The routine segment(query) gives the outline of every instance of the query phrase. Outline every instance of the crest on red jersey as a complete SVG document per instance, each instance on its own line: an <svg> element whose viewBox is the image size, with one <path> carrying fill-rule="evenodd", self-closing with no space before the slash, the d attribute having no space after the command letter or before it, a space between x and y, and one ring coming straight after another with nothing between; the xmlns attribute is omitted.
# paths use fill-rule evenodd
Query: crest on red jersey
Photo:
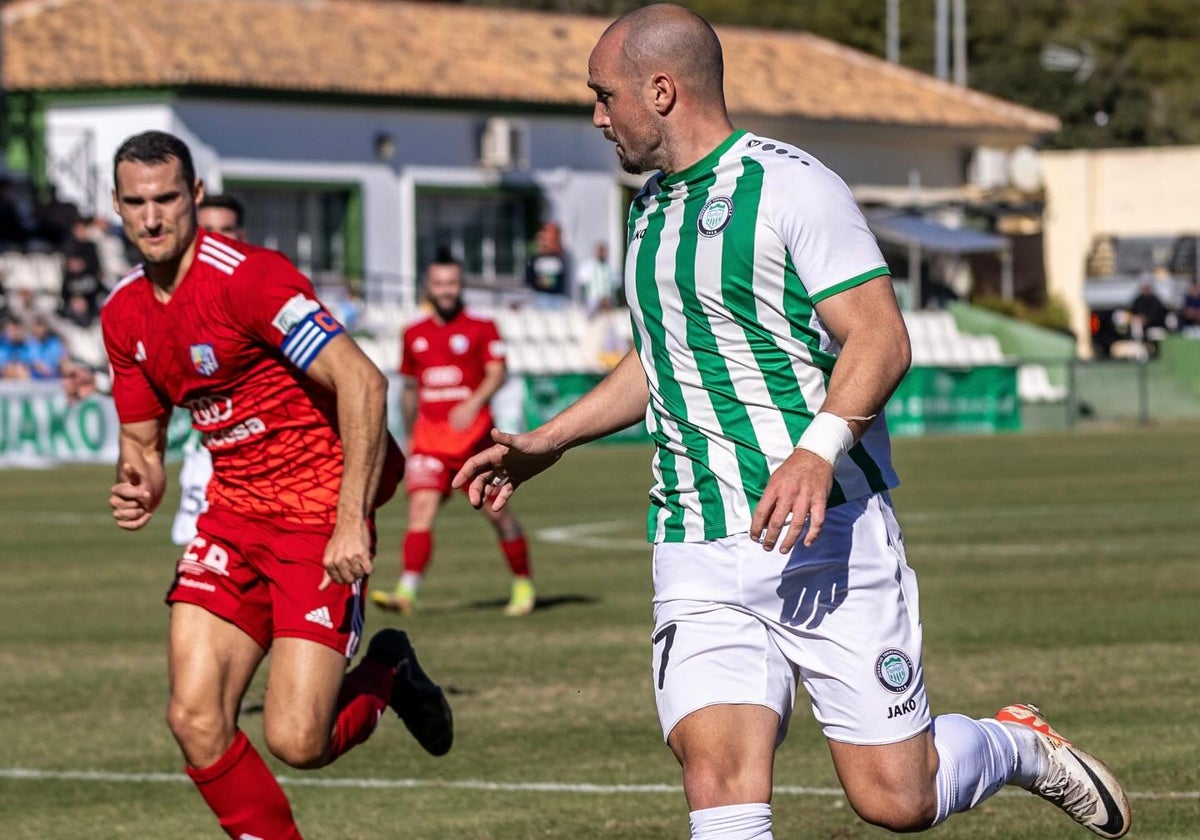
<svg viewBox="0 0 1200 840"><path fill-rule="evenodd" d="M213 347L209 344L190 345L191 358L195 368L202 376L211 376L218 370L219 366Z"/></svg>

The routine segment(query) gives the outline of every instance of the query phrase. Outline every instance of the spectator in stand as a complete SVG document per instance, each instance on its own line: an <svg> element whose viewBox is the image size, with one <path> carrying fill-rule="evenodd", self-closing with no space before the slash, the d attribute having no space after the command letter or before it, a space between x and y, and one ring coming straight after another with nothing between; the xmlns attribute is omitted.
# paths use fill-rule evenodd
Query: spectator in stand
<svg viewBox="0 0 1200 840"><path fill-rule="evenodd" d="M102 279L103 273L98 248L91 238L92 218L79 217L72 222L69 234L63 246L63 275L61 291L62 298L61 311L64 317L75 320L82 316L82 312L71 312L79 309L79 303L72 300L80 297L86 305L86 322L84 326L89 325L95 320L107 288Z"/></svg>
<svg viewBox="0 0 1200 840"><path fill-rule="evenodd" d="M88 299L82 296L76 295L66 301L65 308L61 309L58 314L64 321L77 327L86 329L91 327L96 321L95 312Z"/></svg>
<svg viewBox="0 0 1200 840"><path fill-rule="evenodd" d="M567 260L562 244L560 225L553 222L545 222L539 230L535 239L535 252L529 259L526 266L526 284L534 293L534 305L540 308L551 309L561 309L566 305L568 292L568 269Z"/></svg>
<svg viewBox="0 0 1200 840"><path fill-rule="evenodd" d="M31 231L20 211L15 197L11 178L5 177L0 177L0 250L19 249L25 249Z"/></svg>
<svg viewBox="0 0 1200 840"><path fill-rule="evenodd" d="M75 204L61 200L58 196L56 187L52 184L46 188L44 200L35 208L35 229L32 237L42 240L55 250L65 249L73 227L81 214Z"/></svg>
<svg viewBox="0 0 1200 840"><path fill-rule="evenodd" d="M1149 330L1156 328L1165 329L1170 311L1166 305L1155 293L1153 281L1145 280L1141 283L1138 295L1132 300L1129 307L1131 316L1131 331L1134 339L1138 341L1145 341Z"/></svg>
<svg viewBox="0 0 1200 840"><path fill-rule="evenodd" d="M1180 314L1180 326L1184 328L1191 327L1200 327L1200 278L1195 278L1185 295Z"/></svg>
<svg viewBox="0 0 1200 840"><path fill-rule="evenodd" d="M62 374L62 366L66 355L63 341L51 328L49 321L43 316L38 316L32 320L26 345L26 360L32 380L58 379Z"/></svg>
<svg viewBox="0 0 1200 840"><path fill-rule="evenodd" d="M602 241L596 243L592 257L582 263L576 277L576 282L589 316L594 316L604 304L612 304L616 302L616 294L618 287L618 280L614 267L609 263L607 243Z"/></svg>
<svg viewBox="0 0 1200 840"><path fill-rule="evenodd" d="M51 322L54 317L54 307L47 297L39 294L29 287L23 287L16 290L13 294L8 296L7 312L13 317L18 319L28 326L37 318L44 318Z"/></svg>
<svg viewBox="0 0 1200 840"><path fill-rule="evenodd" d="M19 320L7 316L3 321L0 337L0 376L7 380L28 380L31 374L28 359L29 351L25 329Z"/></svg>
<svg viewBox="0 0 1200 840"><path fill-rule="evenodd" d="M102 216L93 217L87 232L87 238L95 245L100 265L102 282L109 288L131 269L132 265L126 255L126 243L119 226L115 226Z"/></svg>

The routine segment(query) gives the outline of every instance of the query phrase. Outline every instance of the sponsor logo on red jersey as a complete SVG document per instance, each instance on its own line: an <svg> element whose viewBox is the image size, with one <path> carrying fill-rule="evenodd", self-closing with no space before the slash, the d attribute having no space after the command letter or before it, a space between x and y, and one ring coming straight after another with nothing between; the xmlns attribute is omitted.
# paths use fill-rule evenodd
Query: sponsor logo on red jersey
<svg viewBox="0 0 1200 840"><path fill-rule="evenodd" d="M233 402L231 398L224 395L214 394L200 397L189 401L187 406L192 415L194 424L198 428L216 425L231 419L233 412Z"/></svg>
<svg viewBox="0 0 1200 840"><path fill-rule="evenodd" d="M422 372L421 377L423 384L433 387L446 387L460 384L463 379L463 373L460 367L451 365L431 367Z"/></svg>
<svg viewBox="0 0 1200 840"><path fill-rule="evenodd" d="M230 447L249 439L264 434L267 430L267 426L259 417L255 416L228 428L205 432L201 435L203 445L210 450L217 450Z"/></svg>

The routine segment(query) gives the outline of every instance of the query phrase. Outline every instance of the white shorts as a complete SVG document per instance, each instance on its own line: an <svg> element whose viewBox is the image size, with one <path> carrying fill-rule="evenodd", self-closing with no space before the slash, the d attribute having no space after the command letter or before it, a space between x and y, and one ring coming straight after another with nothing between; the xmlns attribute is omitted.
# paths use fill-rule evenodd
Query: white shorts
<svg viewBox="0 0 1200 840"><path fill-rule="evenodd" d="M654 548L654 613L653 678L660 722L666 739L678 721L693 711L715 704L754 704L772 708L780 717L779 743L784 738L795 699L797 677L804 683L815 716L828 739L864 746L902 741L929 727L929 710L923 682L922 639L915 573L907 566L901 534L886 493L849 501L829 510L820 537L810 549L798 544L789 557L766 551L745 533L702 543L661 543Z"/></svg>
<svg viewBox="0 0 1200 840"><path fill-rule="evenodd" d="M180 505L172 524L172 541L177 545L188 545L197 535L197 519L207 508L206 489L213 472L211 456L207 449L200 447L195 449L185 448L179 477L180 491Z"/></svg>

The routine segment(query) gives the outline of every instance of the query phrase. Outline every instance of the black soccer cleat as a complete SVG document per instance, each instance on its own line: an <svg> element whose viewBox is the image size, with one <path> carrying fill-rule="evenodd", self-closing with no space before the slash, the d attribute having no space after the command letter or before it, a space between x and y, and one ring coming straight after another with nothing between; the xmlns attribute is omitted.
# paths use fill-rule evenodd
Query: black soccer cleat
<svg viewBox="0 0 1200 840"><path fill-rule="evenodd" d="M397 714L420 745L433 756L441 756L449 751L453 742L453 719L450 707L441 688L428 677L418 663L415 652L406 633L394 628L386 628L373 635L365 657L383 663L394 669L395 674L389 705Z"/></svg>

